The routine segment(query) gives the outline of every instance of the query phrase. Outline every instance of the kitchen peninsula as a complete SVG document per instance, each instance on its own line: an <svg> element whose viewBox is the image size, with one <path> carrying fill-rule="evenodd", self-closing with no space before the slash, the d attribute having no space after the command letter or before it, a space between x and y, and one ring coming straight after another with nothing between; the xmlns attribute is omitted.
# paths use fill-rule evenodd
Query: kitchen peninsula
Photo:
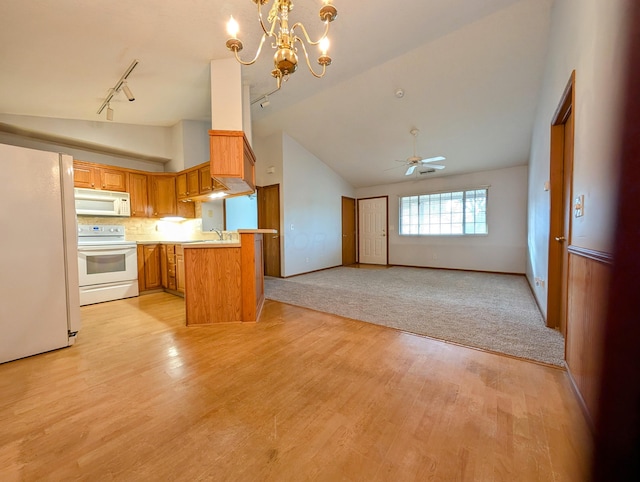
<svg viewBox="0 0 640 482"><path fill-rule="evenodd" d="M226 322L254 322L258 320L264 301L263 238L263 234L277 234L275 229L238 229L240 242L199 242L184 244L186 324L190 326L208 325Z"/></svg>

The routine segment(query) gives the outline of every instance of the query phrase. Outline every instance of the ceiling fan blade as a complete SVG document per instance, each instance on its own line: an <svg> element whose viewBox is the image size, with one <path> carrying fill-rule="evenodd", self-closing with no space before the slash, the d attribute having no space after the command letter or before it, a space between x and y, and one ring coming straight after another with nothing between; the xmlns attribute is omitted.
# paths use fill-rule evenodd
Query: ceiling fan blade
<svg viewBox="0 0 640 482"><path fill-rule="evenodd" d="M440 161L446 160L446 158L441 156L438 156L429 158L423 159L422 158L419 162L423 164Z"/></svg>
<svg viewBox="0 0 640 482"><path fill-rule="evenodd" d="M428 169L440 170L445 169L446 166L443 165L427 164L423 167L425 168Z"/></svg>
<svg viewBox="0 0 640 482"><path fill-rule="evenodd" d="M410 165L405 173L405 176L407 176L411 175L414 171L416 167L416 165Z"/></svg>

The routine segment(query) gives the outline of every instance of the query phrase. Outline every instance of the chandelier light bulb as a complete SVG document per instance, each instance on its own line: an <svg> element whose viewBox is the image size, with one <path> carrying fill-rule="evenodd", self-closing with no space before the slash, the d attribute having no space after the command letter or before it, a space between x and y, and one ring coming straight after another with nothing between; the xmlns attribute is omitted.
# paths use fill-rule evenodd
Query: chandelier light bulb
<svg viewBox="0 0 640 482"><path fill-rule="evenodd" d="M228 22L227 23L227 32L233 39L237 38L237 35L239 31L239 25L237 21L232 17L234 16L230 16L230 18Z"/></svg>
<svg viewBox="0 0 640 482"><path fill-rule="evenodd" d="M326 56L330 45L330 41L329 41L328 37L325 37L320 40L319 45L321 51L323 56Z"/></svg>

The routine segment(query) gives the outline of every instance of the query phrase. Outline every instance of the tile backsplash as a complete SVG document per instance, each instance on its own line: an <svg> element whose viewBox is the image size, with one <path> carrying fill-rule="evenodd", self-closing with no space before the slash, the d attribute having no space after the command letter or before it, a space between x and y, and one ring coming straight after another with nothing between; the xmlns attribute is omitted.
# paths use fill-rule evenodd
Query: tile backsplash
<svg viewBox="0 0 640 482"><path fill-rule="evenodd" d="M79 225L92 225L96 224L105 225L121 225L125 227L125 239L132 241L180 241L203 240L215 240L219 239L218 235L214 232L202 232L201 203L196 203L196 218L182 221L164 221L160 219L131 217L127 218L113 217L78 216L77 221ZM237 237L237 233L228 233L226 236Z"/></svg>

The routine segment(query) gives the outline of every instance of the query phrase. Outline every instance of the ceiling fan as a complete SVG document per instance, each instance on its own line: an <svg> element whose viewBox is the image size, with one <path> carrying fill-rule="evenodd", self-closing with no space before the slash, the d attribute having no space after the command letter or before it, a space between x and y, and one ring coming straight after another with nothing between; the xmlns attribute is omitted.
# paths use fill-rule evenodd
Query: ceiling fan
<svg viewBox="0 0 640 482"><path fill-rule="evenodd" d="M446 157L440 156L425 158L416 155L416 140L419 130L414 128L409 131L414 138L413 145L413 155L405 160L398 160L395 162L400 162L407 166L407 169L405 173L406 176L412 175L416 168L420 166L424 166L434 170L441 170L446 167L443 165L433 164L431 162L444 161ZM390 168L389 170L395 168Z"/></svg>

